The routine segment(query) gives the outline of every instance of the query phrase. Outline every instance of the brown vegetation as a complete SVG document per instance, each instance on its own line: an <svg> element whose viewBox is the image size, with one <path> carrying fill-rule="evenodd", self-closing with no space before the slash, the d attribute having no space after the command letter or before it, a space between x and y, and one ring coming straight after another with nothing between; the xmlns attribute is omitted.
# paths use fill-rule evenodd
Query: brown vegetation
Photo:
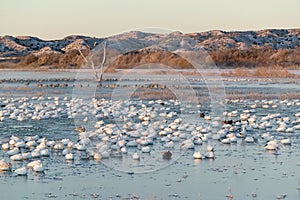
<svg viewBox="0 0 300 200"><path fill-rule="evenodd" d="M257 48L251 47L249 49L243 50L235 49L237 48L223 50L219 51L219 50L211 52L210 55L215 64L221 67L244 67L251 68L255 67L272 66L288 67L295 66L300 67L300 47L296 47L295 49L280 49L276 50L270 47Z"/></svg>
<svg viewBox="0 0 300 200"><path fill-rule="evenodd" d="M58 52L45 53L40 55L30 54L26 56L21 60L20 65L23 66L32 66L36 67L45 66L51 66L54 68L70 68L68 67L78 68L82 65L84 60L83 59L78 50L74 49L64 53L56 53ZM86 55L90 52L87 51L83 51Z"/></svg>
<svg viewBox="0 0 300 200"><path fill-rule="evenodd" d="M259 48L255 47L249 47L248 49L242 50L234 48L222 50L214 50L210 52L210 59L205 59L208 64L212 62L216 64L220 68L237 68L234 74L246 76L249 72L240 68L253 68L269 66L279 66L276 70L281 69L274 74L274 70L259 68L253 72L255 75L262 76L266 75L271 77L278 76L277 73L284 77L288 77L291 75L282 70L287 68L300 69L300 47L296 47L295 49L279 49L277 50L270 47L263 47ZM112 72L116 69L128 69L137 66L150 63L158 63L177 69L190 69L194 67L185 59L174 53L166 51L154 49L141 49L143 50L129 52L116 58L118 54L115 50L107 53L107 59L110 64L106 71ZM0 68L39 68L42 66L50 66L53 68L72 68L89 67L85 63L83 58L77 49L71 49L70 51L64 52L51 51L39 54L35 53L31 53L25 56L20 56L16 62L0 62ZM102 53L101 51L94 53L93 58L95 65L98 67L101 61ZM89 49L83 49L82 51L85 56L87 56L91 53Z"/></svg>
<svg viewBox="0 0 300 200"><path fill-rule="evenodd" d="M111 65L111 67L121 69L125 69L132 68L136 66L151 63L158 63L171 67L175 69L185 69L192 68L192 65L187 61L178 55L177 54L166 51L154 49L144 49L140 51L135 51L129 52L117 58Z"/></svg>
<svg viewBox="0 0 300 200"><path fill-rule="evenodd" d="M131 98L134 98L142 100L157 99L176 99L176 95L169 89L168 88L156 90L154 90L147 88L142 88L144 89L138 88L140 89L135 90L133 94L132 93Z"/></svg>
<svg viewBox="0 0 300 200"><path fill-rule="evenodd" d="M293 74L288 71L288 70L281 67L258 67L256 68L252 69L254 70L243 68L237 68L228 72L225 72L221 74L222 76L227 77L225 76L236 77L255 77L274 78L294 78L299 77L295 74Z"/></svg>
<svg viewBox="0 0 300 200"><path fill-rule="evenodd" d="M226 91L226 98L231 99L245 99L249 100L268 99L276 99L280 100L291 99L298 99L300 98L300 94L296 92L277 93L265 93L265 90L264 92L250 91L249 93L245 93L244 91L235 90L230 92Z"/></svg>

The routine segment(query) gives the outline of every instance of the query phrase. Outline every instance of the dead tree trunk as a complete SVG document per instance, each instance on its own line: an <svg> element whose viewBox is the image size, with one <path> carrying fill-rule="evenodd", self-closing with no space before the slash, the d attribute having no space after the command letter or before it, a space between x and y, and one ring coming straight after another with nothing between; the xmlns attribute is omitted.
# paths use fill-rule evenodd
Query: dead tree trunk
<svg viewBox="0 0 300 200"><path fill-rule="evenodd" d="M103 56L102 63L100 65L100 75L98 75L97 70L96 72L95 65L93 59L93 55L90 56L90 63L93 73L95 81L98 81L96 82L100 83L102 82L103 72L103 68L105 64L106 60L106 42L104 42L103 49ZM78 50L81 55L86 63L89 65L89 62L87 57L83 55L82 51L78 48ZM91 52L91 49L88 45L88 47Z"/></svg>

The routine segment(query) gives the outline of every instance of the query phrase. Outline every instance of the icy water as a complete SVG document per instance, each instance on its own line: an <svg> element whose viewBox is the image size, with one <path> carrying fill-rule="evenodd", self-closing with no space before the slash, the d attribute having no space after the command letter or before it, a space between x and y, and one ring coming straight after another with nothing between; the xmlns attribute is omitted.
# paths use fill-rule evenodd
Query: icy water
<svg viewBox="0 0 300 200"><path fill-rule="evenodd" d="M250 110L249 114L257 116L257 124L261 125L264 121L264 117L280 113L277 117L269 117L266 121L272 124L266 127L256 127L247 133L256 140L248 144L244 138L238 137L236 142L228 144L223 144L220 138L215 139L211 137L218 130L213 128L206 132L202 129L212 126L211 121L196 117L197 123L190 126L194 128L202 126L197 132L203 136L207 136L208 140L199 145L195 145L194 149L182 150L176 147L169 150L174 153L171 160L162 159L161 153L164 149L161 145L164 137L158 136L152 145L150 153L141 153L141 160L133 160L132 155L138 148L128 149L128 153L124 155L95 161L91 159L83 159L83 152L73 149L72 153L76 156L73 161L67 161L60 150L51 150L50 157L39 157L45 169L43 173L38 173L28 170L27 176L15 176L13 170L26 165L33 159L22 161L11 161L12 167L11 172L0 172L0 187L1 199L217 199L300 199L300 130L296 128L300 118L300 101L296 95L300 93L300 85L298 80L279 79L275 80L263 79L236 79L232 78L223 80L224 91L228 100L224 99L225 111L229 113L237 111L237 116L219 116L223 119L240 120L239 116L246 110ZM84 115L89 117L89 122L78 122L77 118L69 118L65 110L72 97L77 97L76 91L80 91L81 97L89 97L90 91L98 97L108 98L115 89L111 84L118 84L125 88L140 84L144 80L141 76L133 80L124 79L123 83L114 80L114 75L107 76L100 91L96 92L92 82L87 80L88 75L83 73L79 75L75 72L36 73L3 71L0 76L3 81L0 85L1 104L6 106L8 100L18 108L22 107L23 102L18 102L23 96L28 97L27 101L30 107L40 103L46 107L55 102L54 98L59 97L59 103L54 110L58 110L58 116L39 120L25 119L21 121L6 117L0 123L0 139L2 143L7 142L12 134L21 138L37 135L55 141L67 138L74 142L78 142L78 133L73 130L79 124L88 127L93 127L94 123L91 111ZM158 103L163 108L157 108L156 112L177 112L178 116L174 116L162 123L168 124L180 116L180 110L172 101L164 100ZM208 95L206 82L195 77L190 77L189 84L203 97ZM278 141L278 149L274 151L265 150L264 146L268 142L261 136L267 132ZM214 159L193 159L193 153L200 151L203 155L210 144L214 147ZM210 114L210 102L202 101L198 109L191 116L191 121L202 112L206 115ZM151 99L141 101L136 98L131 98L128 104L140 108L144 106L151 107ZM290 118L285 122L287 128L293 128L292 132L278 131L279 123L284 121L286 117ZM101 116L105 120L103 125L117 122L109 119L117 116ZM283 145L279 141L286 138L291 138L291 145ZM6 151L0 150L0 158L10 159ZM193 132L187 127L180 132L188 134L187 140ZM68 87L50 87L57 83L67 83ZM158 77L169 82L175 81L170 77ZM141 123L133 115L132 123ZM126 112L126 105L117 111ZM31 98L35 96L44 97L39 100ZM233 133L239 136L240 128ZM103 106L106 110L111 108ZM235 97L230 100L230 95ZM292 96L296 98L284 98ZM0 110L6 110L4 106ZM255 104L255 108L250 107Z"/></svg>

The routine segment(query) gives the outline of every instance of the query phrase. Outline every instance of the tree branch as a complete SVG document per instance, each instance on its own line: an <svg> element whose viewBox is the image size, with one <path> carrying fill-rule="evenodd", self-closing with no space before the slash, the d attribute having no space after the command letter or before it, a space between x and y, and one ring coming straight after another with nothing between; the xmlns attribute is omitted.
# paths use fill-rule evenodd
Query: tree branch
<svg viewBox="0 0 300 200"><path fill-rule="evenodd" d="M103 70L104 65L106 61L106 41L104 42L103 51L103 57L102 62L100 68L100 77L99 82L103 81L102 80Z"/></svg>
<svg viewBox="0 0 300 200"><path fill-rule="evenodd" d="M92 58L93 58L91 55L91 66L93 71L94 77L96 81L99 81L99 77L95 69L94 63ZM78 50L81 55L87 64L89 64L88 60L87 59L83 54L80 48L78 48ZM90 47L89 48L88 46L89 50L91 50Z"/></svg>
<svg viewBox="0 0 300 200"><path fill-rule="evenodd" d="M106 42L104 42L103 49L103 57L102 62L100 66L100 78L95 68L95 65L93 59L93 55L91 55L91 67L94 75L95 81L99 82L98 83L102 81L103 72L103 68L106 61ZM78 48L78 50L80 54L88 65L89 65L89 63L87 57L83 55L83 54L80 48ZM88 45L88 47L91 52L91 49ZM95 42L94 47L96 44Z"/></svg>

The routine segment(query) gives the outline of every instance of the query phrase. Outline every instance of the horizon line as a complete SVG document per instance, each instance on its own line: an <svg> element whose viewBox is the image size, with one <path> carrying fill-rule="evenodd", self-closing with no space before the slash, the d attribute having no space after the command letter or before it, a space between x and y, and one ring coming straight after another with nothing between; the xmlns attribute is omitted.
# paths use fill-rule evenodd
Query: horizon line
<svg viewBox="0 0 300 200"><path fill-rule="evenodd" d="M229 33L240 32L248 32L252 31L256 32L256 31L277 30L295 30L300 29L300 27L290 27L286 28L272 27L265 28L249 29L238 29L240 30L234 29L230 30L226 29L211 29L200 31L185 31L177 30L165 29L158 27L145 27L143 28L139 28L131 29L107 35L102 35L104 36L90 34L78 33L71 33L62 37L44 38L34 34L25 34L21 35L15 34L8 34L0 35L0 37L11 36L16 38L19 37L34 37L38 38L42 40L58 40L63 39L70 36L82 36L94 38L108 38L114 36L120 35L125 33L136 32L140 32L158 34L168 34L176 32L180 32L183 34L203 33L207 32L216 31L221 31ZM160 30L163 32L149 31L143 31L146 30Z"/></svg>

